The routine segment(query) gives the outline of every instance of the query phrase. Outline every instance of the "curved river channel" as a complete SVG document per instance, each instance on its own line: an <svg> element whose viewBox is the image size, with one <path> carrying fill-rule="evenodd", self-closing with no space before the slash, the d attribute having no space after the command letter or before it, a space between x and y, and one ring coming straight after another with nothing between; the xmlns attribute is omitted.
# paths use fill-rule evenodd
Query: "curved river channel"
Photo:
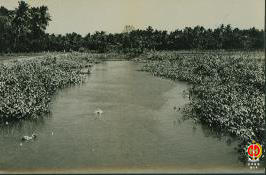
<svg viewBox="0 0 266 175"><path fill-rule="evenodd" d="M207 128L200 125L195 126L191 120L180 121L182 114L173 108L182 106L189 101L182 93L189 86L182 82L175 82L153 76L149 73L139 71L140 64L127 61L108 61L103 63L96 65L84 84L62 90L56 95L51 105L51 114L37 121L26 121L1 127L0 148L0 171L61 171L66 170L76 172L120 172L165 172L202 171L217 171L224 172L234 170L248 171L238 159L238 154L233 148L238 144L233 141L229 145L226 138L219 138ZM37 133L36 141L22 142L20 140L23 135L29 135L33 132ZM99 116L94 113L99 107L104 112Z"/></svg>

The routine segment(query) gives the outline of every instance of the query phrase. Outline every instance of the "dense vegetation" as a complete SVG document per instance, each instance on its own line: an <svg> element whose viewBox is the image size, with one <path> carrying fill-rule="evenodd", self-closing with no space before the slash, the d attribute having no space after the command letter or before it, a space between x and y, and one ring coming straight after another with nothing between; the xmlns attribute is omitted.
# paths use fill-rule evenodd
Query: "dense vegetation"
<svg viewBox="0 0 266 175"><path fill-rule="evenodd" d="M89 33L84 37L76 33L70 33L63 35L58 35L45 33L45 30L48 24L51 19L46 6L36 7L30 7L26 2L21 1L15 10L9 10L4 7L0 7L0 53L19 52L61 51L81 51L92 50L98 52L117 51L141 53L145 50L172 50L203 49L207 50L220 49L228 49L226 50L237 49L239 50L244 49L264 49L264 31L253 28L247 29L243 29L233 28L229 25L222 25L215 29L206 29L201 26L191 27L187 27L182 30L178 29L171 32L156 30L154 30L151 26L144 30L136 29L132 26L126 26L124 31L122 33L108 34L102 31L98 31L93 34Z"/></svg>
<svg viewBox="0 0 266 175"><path fill-rule="evenodd" d="M151 72L155 75L173 79L186 81L192 84L189 90L190 98L190 103L184 110L187 116L192 118L199 122L209 125L209 127L223 133L228 133L239 138L242 143L239 150L244 156L246 143L255 140L260 143L263 143L263 136L265 128L264 112L265 96L265 66L258 60L253 58L252 55L246 53L229 55L216 53L181 55L176 52L155 52L143 56L147 61L142 70ZM241 157L246 159L246 156Z"/></svg>
<svg viewBox="0 0 266 175"><path fill-rule="evenodd" d="M202 26L188 27L170 32L156 30L149 26L146 30L135 29L131 26L127 26L124 32L114 34L98 31L93 34L89 33L84 37L76 33L70 33L63 35L48 34L45 31L51 19L46 6L32 7L22 0L16 10L9 10L4 7L0 7L0 53L27 52L54 51L76 51L83 52L87 51L104 52L112 51L141 54L151 50L160 52L152 52L142 55L147 62L144 67L145 71L151 72L155 75L189 82L193 85L189 90L190 98L190 103L185 110L188 116L217 130L237 136L244 143L239 151L244 152L243 146L252 139L262 143L265 125L264 114L265 67L251 55L240 52L236 54L225 54L225 52L209 52L205 50L255 50L264 48L264 31L253 28L249 29L243 29L233 28L229 25L222 25L214 29L206 29ZM52 95L59 89L72 84L77 84L82 82L80 71L88 62L94 63L95 59L118 56L122 55L81 54L72 54L58 58L48 57L41 59L35 59L4 65L0 64L0 121L24 118L33 118L49 111L49 103ZM201 54L181 54L173 50L198 50L205 51ZM127 54L122 56L127 59Z"/></svg>
<svg viewBox="0 0 266 175"><path fill-rule="evenodd" d="M83 79L81 74L81 69L85 67L89 64L94 64L100 55L88 54L73 54L75 53L58 56L48 56L41 58L35 58L27 60L15 61L12 63L4 64L0 64L0 122L28 118L36 118L42 114L49 112L49 103L53 94L59 89L68 86L81 83Z"/></svg>

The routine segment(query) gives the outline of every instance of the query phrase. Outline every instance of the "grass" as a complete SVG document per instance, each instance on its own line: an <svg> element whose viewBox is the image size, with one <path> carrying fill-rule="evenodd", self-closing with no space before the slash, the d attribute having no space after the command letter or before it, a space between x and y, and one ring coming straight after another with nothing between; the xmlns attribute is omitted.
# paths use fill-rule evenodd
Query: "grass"
<svg viewBox="0 0 266 175"><path fill-rule="evenodd" d="M235 136L241 141L238 150L242 160L246 160L245 151L245 145L253 140L263 144L263 136L265 129L264 111L265 97L265 68L261 60L261 53L249 53L245 52L227 53L223 54L214 52L199 54L181 54L177 52L153 52L142 55L140 60L146 62L142 70L150 72L154 75L169 78L175 80L180 80L188 82L192 85L189 90L190 98L190 102L184 110L185 115L220 132Z"/></svg>

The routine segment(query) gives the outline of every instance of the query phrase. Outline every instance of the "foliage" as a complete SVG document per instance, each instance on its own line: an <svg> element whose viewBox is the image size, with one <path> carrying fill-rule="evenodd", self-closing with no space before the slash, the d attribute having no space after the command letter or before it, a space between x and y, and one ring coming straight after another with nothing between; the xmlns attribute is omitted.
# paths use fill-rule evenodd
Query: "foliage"
<svg viewBox="0 0 266 175"><path fill-rule="evenodd" d="M35 118L39 116L43 113L49 112L49 103L53 94L59 89L72 85L78 84L82 82L83 78L79 71L88 64L95 64L95 56L92 54L84 54L72 53L74 54L63 55L58 57L50 56L43 58L36 58L5 64L0 64L0 122L11 120L31 118Z"/></svg>
<svg viewBox="0 0 266 175"><path fill-rule="evenodd" d="M155 75L173 79L186 81L192 84L191 88L189 89L190 99L189 107L185 109L187 115L220 131L226 133L236 136L242 141L239 150L244 159L245 148L246 144L252 140L263 143L263 136L265 129L264 111L265 97L265 76L264 65L246 53L232 55L212 53L204 54L182 55L175 52L155 52L143 56L147 60L143 70L151 72Z"/></svg>
<svg viewBox="0 0 266 175"><path fill-rule="evenodd" d="M247 29L243 29L233 28L229 25L222 25L214 29L206 29L201 26L187 27L182 30L178 29L172 32L162 31L154 29L150 26L143 30L137 29L129 25L125 26L124 32L112 34L101 31L97 31L93 34L89 33L84 37L74 32L63 35L47 34L45 30L48 24L51 19L46 6L36 7L31 7L24 1L20 1L18 7L14 10L9 10L4 7L0 7L0 52L25 52L56 51L80 51L93 50L101 53L111 51L121 51L125 53L134 52L135 54L142 53L146 50L192 50L190 49L204 50L223 49L230 50L234 49L241 50L246 49L244 50L264 49L264 31L253 28Z"/></svg>
<svg viewBox="0 0 266 175"><path fill-rule="evenodd" d="M18 7L14 10L9 10L4 7L0 7L0 48L0 52L22 52L35 51L39 51L43 50L43 46L46 27L51 19L46 6L35 7L31 7L24 1L20 1Z"/></svg>

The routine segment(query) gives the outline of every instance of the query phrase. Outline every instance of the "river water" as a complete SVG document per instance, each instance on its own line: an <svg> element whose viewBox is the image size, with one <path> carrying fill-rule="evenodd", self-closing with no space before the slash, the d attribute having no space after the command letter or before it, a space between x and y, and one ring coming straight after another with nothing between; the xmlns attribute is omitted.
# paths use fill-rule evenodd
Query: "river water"
<svg viewBox="0 0 266 175"><path fill-rule="evenodd" d="M96 65L84 84L62 90L56 95L51 105L51 115L35 121L26 121L1 127L0 148L0 170L25 171L23 170L40 171L56 170L61 171L68 169L77 172L82 171L86 172L101 171L116 172L120 170L124 172L138 171L143 172L177 172L194 169L199 170L221 171L228 170L246 170L238 159L238 154L234 149L236 142L229 144L225 141L229 138L219 138L206 127L193 124L191 120L181 121L181 112L174 110L174 106L181 107L189 101L184 97L183 91L189 86L182 82L175 82L150 75L149 73L138 71L140 65L134 62L122 61L110 61ZM29 135L33 132L37 133L37 140L26 142L19 141L23 135ZM94 113L98 108L104 112L100 115Z"/></svg>

